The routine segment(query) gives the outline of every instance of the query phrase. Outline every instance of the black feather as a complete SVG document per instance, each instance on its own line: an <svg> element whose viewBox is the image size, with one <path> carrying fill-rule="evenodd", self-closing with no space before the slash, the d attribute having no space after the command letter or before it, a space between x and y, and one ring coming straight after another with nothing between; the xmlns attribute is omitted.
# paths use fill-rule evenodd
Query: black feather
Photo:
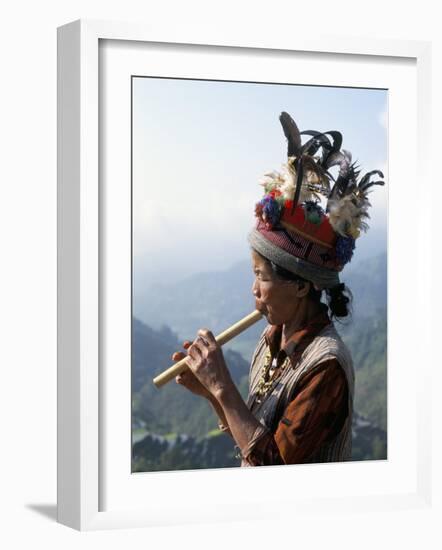
<svg viewBox="0 0 442 550"><path fill-rule="evenodd" d="M352 192L357 187L357 179L360 172L356 163L349 164L346 158L342 154L341 167L338 177L329 195L328 201L342 198L343 196ZM326 211L328 212L329 208L327 203Z"/></svg>
<svg viewBox="0 0 442 550"><path fill-rule="evenodd" d="M301 131L301 135L309 135L313 137L304 144L301 149L303 153L313 156L317 151L321 147L330 150L332 146L329 139L322 133L317 131L311 130L307 130L302 132Z"/></svg>
<svg viewBox="0 0 442 550"><path fill-rule="evenodd" d="M338 157L339 151L342 144L342 134L337 131L330 131L322 133L312 130L302 131L300 135L309 135L314 137L311 139L302 146L303 151L310 155L314 155L321 146L322 150L322 157L319 163L322 167L325 170L338 163ZM328 135L332 136L333 144L327 136Z"/></svg>
<svg viewBox="0 0 442 550"><path fill-rule="evenodd" d="M288 157L299 156L301 151L301 139L299 130L295 122L287 112L282 112L279 118L281 124L286 138L288 142L288 151L287 153Z"/></svg>
<svg viewBox="0 0 442 550"><path fill-rule="evenodd" d="M385 182L381 180L376 180L378 181L371 182L365 185L362 191L366 192L369 188L375 185L379 185L383 186L385 183Z"/></svg>
<svg viewBox="0 0 442 550"><path fill-rule="evenodd" d="M359 184L359 188L363 191L365 191L369 186L373 185L370 181L371 176L373 175L377 175L383 178L384 176L382 172L378 170L374 170L364 175ZM384 183L385 182L380 183L376 182L376 184L383 185Z"/></svg>
<svg viewBox="0 0 442 550"><path fill-rule="evenodd" d="M338 176L335 183L332 188L328 198L328 202L337 199L342 197L345 193L348 184L348 180L347 179L342 177L343 176ZM329 209L328 203L327 202L327 206L326 210L328 213Z"/></svg>
<svg viewBox="0 0 442 550"><path fill-rule="evenodd" d="M329 131L324 133L332 136L333 140L333 152L339 151L342 145L343 137L340 131Z"/></svg>
<svg viewBox="0 0 442 550"><path fill-rule="evenodd" d="M296 164L296 168L297 178L295 190L292 207L291 209L291 213L293 213L298 203L301 190L304 170L303 165L303 158L302 156L297 159Z"/></svg>
<svg viewBox="0 0 442 550"><path fill-rule="evenodd" d="M342 152L341 151L336 151L329 156L327 160L326 167L328 169L336 165L340 165L344 160L344 156Z"/></svg>
<svg viewBox="0 0 442 550"><path fill-rule="evenodd" d="M329 151L323 150L323 155L321 160L321 164L326 170L335 164L331 164L335 159L335 155L338 154L342 144L342 134L337 131L329 131L325 132L333 137L333 145Z"/></svg>

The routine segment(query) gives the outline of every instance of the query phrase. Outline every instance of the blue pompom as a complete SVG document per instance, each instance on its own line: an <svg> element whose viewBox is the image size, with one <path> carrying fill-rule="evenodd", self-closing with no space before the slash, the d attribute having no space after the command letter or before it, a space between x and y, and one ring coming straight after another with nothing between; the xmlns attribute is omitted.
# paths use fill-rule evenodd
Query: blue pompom
<svg viewBox="0 0 442 550"><path fill-rule="evenodd" d="M281 206L271 195L266 195L260 202L265 219L273 228L279 222L281 211Z"/></svg>
<svg viewBox="0 0 442 550"><path fill-rule="evenodd" d="M336 256L338 261L341 265L345 265L346 263L350 262L353 255L353 252L355 248L355 239L351 237L347 237L339 236L336 242Z"/></svg>

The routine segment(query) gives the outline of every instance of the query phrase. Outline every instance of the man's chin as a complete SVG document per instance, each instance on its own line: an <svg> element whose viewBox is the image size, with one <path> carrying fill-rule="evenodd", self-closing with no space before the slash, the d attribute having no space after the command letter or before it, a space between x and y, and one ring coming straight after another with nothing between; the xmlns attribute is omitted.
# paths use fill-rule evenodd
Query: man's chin
<svg viewBox="0 0 442 550"><path fill-rule="evenodd" d="M262 312L263 316L264 316L268 323L272 325L275 324L271 314L267 311L263 311L265 312Z"/></svg>
<svg viewBox="0 0 442 550"><path fill-rule="evenodd" d="M278 320L273 317L272 314L267 311L263 314L263 315L267 321L269 323L267 324L278 326L281 324Z"/></svg>
<svg viewBox="0 0 442 550"><path fill-rule="evenodd" d="M256 305L256 308L263 316L267 321L270 324L274 324L272 321L272 317L269 313L267 309L261 307L257 307Z"/></svg>

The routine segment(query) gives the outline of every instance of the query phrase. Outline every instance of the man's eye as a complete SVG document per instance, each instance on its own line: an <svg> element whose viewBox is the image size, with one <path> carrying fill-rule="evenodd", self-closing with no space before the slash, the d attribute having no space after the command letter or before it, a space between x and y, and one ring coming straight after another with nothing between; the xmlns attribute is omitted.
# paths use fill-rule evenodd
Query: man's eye
<svg viewBox="0 0 442 550"><path fill-rule="evenodd" d="M271 279L268 274L264 274L260 272L254 272L255 278L261 282L270 282L271 280Z"/></svg>

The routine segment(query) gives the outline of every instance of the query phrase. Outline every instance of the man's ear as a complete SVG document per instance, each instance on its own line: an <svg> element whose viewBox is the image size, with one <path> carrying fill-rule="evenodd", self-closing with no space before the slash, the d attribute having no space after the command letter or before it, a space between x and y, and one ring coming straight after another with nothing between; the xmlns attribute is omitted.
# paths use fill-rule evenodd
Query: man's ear
<svg viewBox="0 0 442 550"><path fill-rule="evenodd" d="M310 288L310 283L308 282L300 281L298 282L297 283L297 293L296 293L298 298L302 298L306 296L309 292Z"/></svg>

